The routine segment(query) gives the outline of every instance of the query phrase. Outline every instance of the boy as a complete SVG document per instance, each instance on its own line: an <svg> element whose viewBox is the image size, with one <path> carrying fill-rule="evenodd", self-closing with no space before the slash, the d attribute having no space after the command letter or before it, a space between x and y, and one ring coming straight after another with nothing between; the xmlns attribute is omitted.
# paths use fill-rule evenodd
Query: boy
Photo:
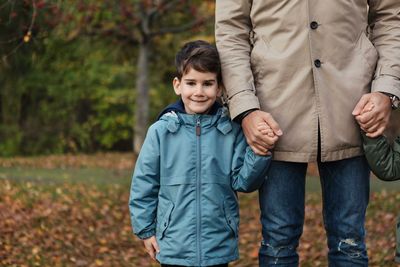
<svg viewBox="0 0 400 267"><path fill-rule="evenodd" d="M164 266L227 266L229 262L238 259L238 230L239 220L237 196L235 191L249 192L257 189L263 182L271 156L258 156L248 146L239 125L231 121L226 111L216 100L221 94L221 77L219 57L216 48L203 41L195 41L186 44L176 56L177 77L173 81L174 92L180 96L181 100L165 109L161 114L159 120L150 127L136 164L132 181L129 205L134 233L144 241L145 247L151 258L156 259ZM267 134L274 135L270 128Z"/></svg>

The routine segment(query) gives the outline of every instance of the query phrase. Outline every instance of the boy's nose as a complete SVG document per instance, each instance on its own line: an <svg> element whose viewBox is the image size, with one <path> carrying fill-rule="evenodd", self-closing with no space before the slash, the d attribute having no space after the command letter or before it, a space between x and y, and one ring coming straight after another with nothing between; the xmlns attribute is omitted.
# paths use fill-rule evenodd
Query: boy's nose
<svg viewBox="0 0 400 267"><path fill-rule="evenodd" d="M203 95L204 93L203 88L200 84L200 86L196 86L196 89L194 93L196 95Z"/></svg>

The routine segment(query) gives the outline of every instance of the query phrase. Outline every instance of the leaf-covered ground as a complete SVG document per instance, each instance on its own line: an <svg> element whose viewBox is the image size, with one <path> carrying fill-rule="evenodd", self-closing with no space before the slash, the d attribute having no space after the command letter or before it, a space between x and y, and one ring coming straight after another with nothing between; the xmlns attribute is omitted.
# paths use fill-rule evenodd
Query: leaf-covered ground
<svg viewBox="0 0 400 267"><path fill-rule="evenodd" d="M133 160L132 155L98 155L93 157L87 156L73 156L30 158L0 160L0 266L136 266L140 267L159 266L150 261L143 249L141 241L132 235L127 204L128 200L130 177L130 170ZM367 216L367 242L370 259L370 266L397 266L394 262L395 240L395 222L400 210L400 194L398 190L386 190L372 193ZM326 243L321 214L320 196L319 192L307 192L306 220L300 248L301 266L327 266L326 257ZM229 266L257 266L258 245L261 237L260 232L257 193L240 195L241 212L240 243L241 259ZM102 181L97 184L95 176Z"/></svg>

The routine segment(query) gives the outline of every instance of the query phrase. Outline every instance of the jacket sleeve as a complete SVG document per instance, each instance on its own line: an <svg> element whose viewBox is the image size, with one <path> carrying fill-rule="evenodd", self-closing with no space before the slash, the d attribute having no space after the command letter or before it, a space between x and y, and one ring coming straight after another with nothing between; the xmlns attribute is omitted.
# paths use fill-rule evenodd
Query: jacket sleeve
<svg viewBox="0 0 400 267"><path fill-rule="evenodd" d="M159 164L160 160L159 143L154 125L149 128L149 129L138 158L136 164L132 180L130 192L129 207L132 225L134 233L141 239L148 238L156 234L156 216L158 201L158 194L160 183L159 177L160 175L160 168Z"/></svg>
<svg viewBox="0 0 400 267"><path fill-rule="evenodd" d="M371 90L373 92L377 91L389 93L400 97L400 14L400 0L369 0L369 26L371 30L370 38L378 52L379 57Z"/></svg>
<svg viewBox="0 0 400 267"><path fill-rule="evenodd" d="M241 130L236 139L234 152L232 165L231 176L232 187L235 191L244 192L251 192L258 189L263 183L271 160L271 156L262 156L256 155L248 145L245 139L244 135Z"/></svg>
<svg viewBox="0 0 400 267"><path fill-rule="evenodd" d="M400 179L400 137L397 138L394 144L393 149L389 144L384 136L380 136L377 138L368 138L363 132L363 145L366 157L372 171L379 179L386 181L392 181Z"/></svg>
<svg viewBox="0 0 400 267"><path fill-rule="evenodd" d="M215 34L216 42L221 62L223 80L226 91L231 118L233 119L245 111L252 109L260 109L259 101L255 93L254 79L251 69L250 60L251 46L250 35L252 31L250 13L252 0L216 0L216 13Z"/></svg>

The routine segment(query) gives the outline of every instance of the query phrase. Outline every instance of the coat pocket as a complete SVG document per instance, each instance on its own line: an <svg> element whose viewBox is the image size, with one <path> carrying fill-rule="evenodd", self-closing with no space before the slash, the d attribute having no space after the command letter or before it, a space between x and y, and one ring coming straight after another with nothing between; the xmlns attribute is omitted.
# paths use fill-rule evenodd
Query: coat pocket
<svg viewBox="0 0 400 267"><path fill-rule="evenodd" d="M238 228L239 226L238 215L236 212L232 211L232 208L236 209L236 204L235 207L232 207L229 202L228 199L225 199L223 203L223 207L225 220L226 224L234 236L235 237L237 238L239 229Z"/></svg>
<svg viewBox="0 0 400 267"><path fill-rule="evenodd" d="M158 223L158 227L157 234L159 238L159 240L163 239L165 235L165 233L170 223L171 216L172 210L173 212L174 205L173 203L169 201L166 209L164 213L161 218L161 219Z"/></svg>
<svg viewBox="0 0 400 267"><path fill-rule="evenodd" d="M365 61L369 67L369 68L374 70L376 64L379 57L378 53L375 47L367 36L365 32L363 31L360 36L358 44L361 53Z"/></svg>

